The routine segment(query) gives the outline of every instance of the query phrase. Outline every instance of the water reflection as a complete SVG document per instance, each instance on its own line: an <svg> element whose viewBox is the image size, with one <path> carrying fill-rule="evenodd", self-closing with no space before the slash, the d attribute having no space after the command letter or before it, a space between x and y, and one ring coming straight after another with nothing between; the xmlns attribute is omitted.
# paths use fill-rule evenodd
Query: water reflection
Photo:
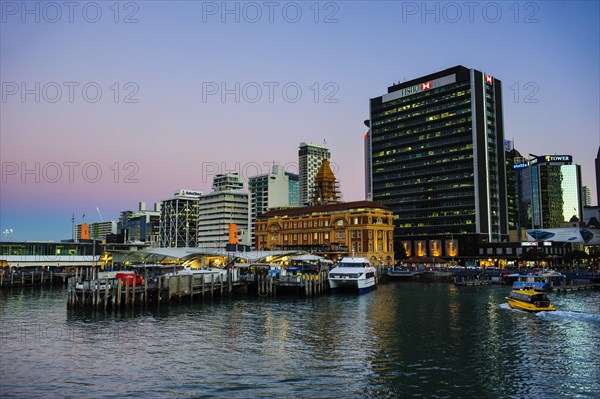
<svg viewBox="0 0 600 399"><path fill-rule="evenodd" d="M37 289L3 290L0 294L1 335L0 370L3 397L41 397L56 396L91 397L105 396L160 397L194 396L213 397L409 397L593 397L600 389L600 316L598 292L553 295L552 299L560 311L537 315L514 311L504 305L507 287L457 287L448 284L392 283L382 285L374 292L360 296L347 295L312 298L223 298L202 304L166 306L144 309L98 312L66 310L66 291L59 289Z"/></svg>

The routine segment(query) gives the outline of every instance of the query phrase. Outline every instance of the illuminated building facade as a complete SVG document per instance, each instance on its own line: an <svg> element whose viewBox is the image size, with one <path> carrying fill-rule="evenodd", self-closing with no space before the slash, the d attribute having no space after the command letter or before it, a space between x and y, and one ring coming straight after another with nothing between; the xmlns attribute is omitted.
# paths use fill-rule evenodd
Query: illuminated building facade
<svg viewBox="0 0 600 399"><path fill-rule="evenodd" d="M571 155L547 155L545 156L535 156L529 160L528 167L520 169L519 214L519 219L522 225L533 229L561 227L564 222L568 222L575 216L579 221L583 220L583 209L581 191L581 170L579 165L573 165Z"/></svg>
<svg viewBox="0 0 600 399"><path fill-rule="evenodd" d="M346 256L364 257L370 259L372 265L390 265L394 264L393 223L393 214L389 208L371 201L352 202L273 210L267 212L257 217L255 234L257 250L304 250L328 257L334 260Z"/></svg>
<svg viewBox="0 0 600 399"><path fill-rule="evenodd" d="M390 86L387 93L370 100L370 119L366 147L371 149L366 159L368 176L373 200L388 206L393 210L395 219L395 246L403 245L409 255L475 256L480 243L499 242L508 239L508 226L502 97L502 82L491 75L460 66Z"/></svg>

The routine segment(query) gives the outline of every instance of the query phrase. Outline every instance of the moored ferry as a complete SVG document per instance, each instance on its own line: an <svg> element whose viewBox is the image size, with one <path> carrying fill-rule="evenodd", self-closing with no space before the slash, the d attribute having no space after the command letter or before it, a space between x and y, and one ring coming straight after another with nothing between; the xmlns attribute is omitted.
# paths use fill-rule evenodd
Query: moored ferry
<svg viewBox="0 0 600 399"><path fill-rule="evenodd" d="M510 307L516 309L532 312L547 311L555 311L556 309L550 302L550 301L546 294L538 292L531 288L526 288L522 289L513 289L506 299Z"/></svg>
<svg viewBox="0 0 600 399"><path fill-rule="evenodd" d="M513 289L528 288L532 288L537 291L551 291L554 286L561 286L565 280L565 275L552 271L548 272L534 274L522 275L516 276L517 280L513 282Z"/></svg>
<svg viewBox="0 0 600 399"><path fill-rule="evenodd" d="M331 270L328 275L329 284L333 292L339 289L346 289L363 293L375 288L377 283L376 274L376 269L370 265L368 259L364 258L346 257L341 260L339 265Z"/></svg>

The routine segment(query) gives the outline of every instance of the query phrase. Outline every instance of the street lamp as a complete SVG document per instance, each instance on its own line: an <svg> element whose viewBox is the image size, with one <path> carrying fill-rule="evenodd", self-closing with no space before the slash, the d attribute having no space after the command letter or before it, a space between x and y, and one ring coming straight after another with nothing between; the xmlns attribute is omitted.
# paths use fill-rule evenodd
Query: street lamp
<svg viewBox="0 0 600 399"><path fill-rule="evenodd" d="M11 236L13 234L13 230L12 228L10 229L5 229L2 234L4 235L5 242L6 241L8 240L8 236Z"/></svg>

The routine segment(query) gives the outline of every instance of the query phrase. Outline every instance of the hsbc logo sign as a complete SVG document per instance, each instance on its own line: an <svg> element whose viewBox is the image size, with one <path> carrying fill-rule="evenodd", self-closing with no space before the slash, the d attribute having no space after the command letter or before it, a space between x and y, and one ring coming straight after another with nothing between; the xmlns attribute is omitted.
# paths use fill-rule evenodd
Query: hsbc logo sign
<svg viewBox="0 0 600 399"><path fill-rule="evenodd" d="M486 80L486 83L491 85L492 83L493 85L493 77L491 75L487 75L485 76Z"/></svg>
<svg viewBox="0 0 600 399"><path fill-rule="evenodd" d="M386 94L382 96L382 101L384 102L393 100L407 96L413 95L422 92L442 87L446 85L452 84L456 82L456 75L454 74L443 76L443 77L427 81L421 82L415 85L409 87L398 89L392 92Z"/></svg>
<svg viewBox="0 0 600 399"><path fill-rule="evenodd" d="M402 94L402 97L409 95L416 94L416 93L428 90L432 88L432 83L430 82L425 82L420 84L406 88L401 90Z"/></svg>

